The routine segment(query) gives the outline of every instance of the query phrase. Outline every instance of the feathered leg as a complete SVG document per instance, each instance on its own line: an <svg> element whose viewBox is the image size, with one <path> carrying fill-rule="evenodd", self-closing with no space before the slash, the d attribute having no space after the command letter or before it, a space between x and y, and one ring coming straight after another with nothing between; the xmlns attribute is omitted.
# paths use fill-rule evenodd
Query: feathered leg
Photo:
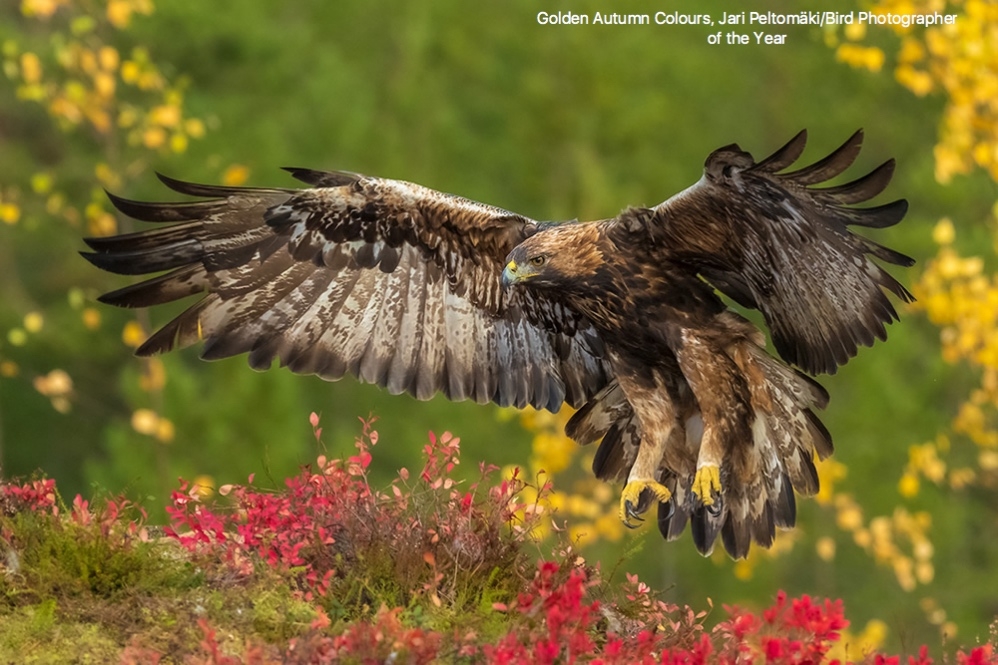
<svg viewBox="0 0 998 665"><path fill-rule="evenodd" d="M735 363L720 344L709 336L687 328L682 330L679 335L681 342L675 350L679 365L698 403L704 426L692 489L704 506L714 506L716 500L723 498L721 470L734 442L752 439L753 416L746 380Z"/></svg>

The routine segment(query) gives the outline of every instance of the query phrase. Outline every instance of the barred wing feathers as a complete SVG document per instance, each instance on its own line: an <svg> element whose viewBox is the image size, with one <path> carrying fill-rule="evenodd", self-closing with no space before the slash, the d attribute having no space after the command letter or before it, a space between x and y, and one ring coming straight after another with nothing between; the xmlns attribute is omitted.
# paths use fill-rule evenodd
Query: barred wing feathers
<svg viewBox="0 0 998 665"><path fill-rule="evenodd" d="M542 225L519 215L409 183L349 174L290 169L294 176L315 187L308 189L257 189L199 185L160 177L169 188L200 200L170 203L146 203L110 196L113 203L125 215L164 226L116 237L87 239L93 252L83 254L97 266L121 274L165 273L100 297L103 302L124 307L147 307L201 294L200 299L154 334L137 351L147 356L203 341L202 358L215 359L246 353L253 368L266 370L275 358L295 372L336 380L348 373L396 394L406 392L424 400L441 391L450 398L557 410L564 401L578 407L607 382L599 338L588 322L558 302L525 289L502 291L499 279L506 253Z"/></svg>
<svg viewBox="0 0 998 665"><path fill-rule="evenodd" d="M857 132L836 151L814 164L789 173L779 173L795 162L805 148L806 132L801 132L773 155L758 163L735 144L718 149L707 158L702 180L656 207L660 232L671 256L693 269L740 304L763 311L779 355L810 373L832 373L857 353L858 347L886 337L885 325L898 318L885 290L908 302L913 296L871 258L908 267L914 260L850 231L849 226L883 228L899 223L908 208L904 199L869 208L852 207L876 196L888 185L895 166L891 159L865 176L839 186L812 188L844 172L856 160L862 141L862 131Z"/></svg>

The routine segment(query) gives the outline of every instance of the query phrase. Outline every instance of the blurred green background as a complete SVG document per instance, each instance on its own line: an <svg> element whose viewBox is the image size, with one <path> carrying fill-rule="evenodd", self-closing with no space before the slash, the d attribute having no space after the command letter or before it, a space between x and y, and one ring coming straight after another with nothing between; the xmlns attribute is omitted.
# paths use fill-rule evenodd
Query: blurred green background
<svg viewBox="0 0 998 665"><path fill-rule="evenodd" d="M820 27L773 29L789 35L786 46L709 46L702 27L543 26L535 21L537 11L712 11L829 9L821 2L710 2L576 1L544 4L535 0L398 2L222 0L215 2L158 3L153 15L135 17L128 30L107 37L124 53L142 44L169 78L185 81L185 109L209 128L183 152L131 163L126 147L103 144L85 131L63 132L39 105L19 99L12 82L0 85L0 185L19 186L26 211L32 174L50 171L82 207L95 194L94 161L112 160L124 175L122 194L139 199L165 196L147 166L182 179L213 181L232 163L249 168L249 184L291 186L279 165L342 169L413 181L546 220L613 216L628 204L655 204L696 180L708 152L732 141L762 158L804 127L811 135L805 161L821 157L862 126L867 140L852 176L895 156L899 168L888 195L909 198L912 210L903 225L876 234L876 239L922 260L934 253L930 231L940 216L982 221L995 198L994 184L982 177L965 177L944 188L933 180L933 153L943 99L914 97L885 70L876 74L840 64ZM450 430L463 438L465 465L525 463L533 436L494 408L391 396L348 379L334 385L280 371L253 373L242 358L207 364L192 349L165 358L167 384L155 398L139 388L140 365L120 339L131 313L101 308L102 325L91 331L80 322L79 307L125 279L100 273L77 256L85 229L35 213L15 224L0 227L0 332L22 327L26 312L44 312L44 326L20 345L0 336L0 358L16 363L17 374L0 378L0 468L6 477L42 472L57 479L63 494L122 491L143 498L155 518L178 477L210 476L218 483L242 482L251 473L273 487L317 455L307 414L320 412L329 455L351 452L359 416L379 416L374 472L386 481L401 466L416 467L427 430ZM995 511L979 502L937 491L917 498L948 518L932 525L937 567L932 585L910 592L847 540L827 562L810 545L756 567L750 580L738 579L724 560L699 558L688 538L666 545L651 530L586 550L607 569L635 572L679 603L761 605L778 590L843 598L856 630L875 617L887 623L892 644L905 648L939 639L919 602L930 595L960 628L956 643L972 644L998 612ZM836 376L821 379L833 397L824 418L849 474L840 484L871 514L889 513L898 502L897 482L910 445L932 439L945 428L974 378L940 361L936 330L917 314L890 328L891 342L865 350ZM13 2L0 6L0 42L43 43L52 26L24 18ZM72 376L74 390L69 411L60 414L32 383L57 367ZM177 428L169 446L134 431L130 423L135 408L162 412ZM833 512L802 499L800 531L808 542L837 533ZM990 247L990 232L983 224L959 228L966 247ZM917 268L893 272L910 285ZM165 324L170 312L156 311L152 322ZM890 53L893 36L878 35Z"/></svg>

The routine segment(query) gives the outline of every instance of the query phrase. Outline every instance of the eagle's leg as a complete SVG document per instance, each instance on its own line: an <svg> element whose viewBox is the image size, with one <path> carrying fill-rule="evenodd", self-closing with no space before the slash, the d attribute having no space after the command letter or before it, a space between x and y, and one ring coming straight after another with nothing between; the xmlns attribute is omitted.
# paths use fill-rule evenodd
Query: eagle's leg
<svg viewBox="0 0 998 665"><path fill-rule="evenodd" d="M640 437L634 457L627 474L627 480L620 499L619 515L625 526L633 527L632 520L640 520L642 515L657 503L668 503L672 497L671 491L661 482L660 472L670 438L680 425L677 416L678 409L671 390L667 383L672 374L647 366L630 367L617 365L619 385L636 416Z"/></svg>
<svg viewBox="0 0 998 665"><path fill-rule="evenodd" d="M752 443L750 398L745 378L726 350L731 340L714 338L714 333L685 329L681 333L682 343L676 354L682 371L697 401L704 426L697 458L696 470L691 489L704 506L720 509L714 503L722 498L721 468L733 446L740 442Z"/></svg>
<svg viewBox="0 0 998 665"><path fill-rule="evenodd" d="M620 503L620 518L626 527L634 527L632 519L642 521L640 516L650 508L654 502L666 503L671 499L672 495L668 488L656 480L657 472L664 455L669 432L663 436L653 438L650 442L647 437L642 437L635 460L629 472L627 482L622 492Z"/></svg>

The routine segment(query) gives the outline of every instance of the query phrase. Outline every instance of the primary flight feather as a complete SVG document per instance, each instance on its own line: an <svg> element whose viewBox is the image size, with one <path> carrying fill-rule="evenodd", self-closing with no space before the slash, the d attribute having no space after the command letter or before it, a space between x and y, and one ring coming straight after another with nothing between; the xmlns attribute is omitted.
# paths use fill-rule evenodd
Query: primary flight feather
<svg viewBox="0 0 998 665"><path fill-rule="evenodd" d="M587 223L541 223L508 211L410 183L347 173L289 169L308 189L220 187L160 178L170 188L197 200L153 204L110 196L120 212L160 228L86 241L93 251L83 255L100 268L125 275L161 274L102 296L100 301L123 307L146 307L198 295L197 301L151 336L137 351L146 356L203 342L202 358L215 359L246 353L253 369L267 369L276 360L293 371L334 380L346 375L424 400L442 391L449 399L558 410L565 402L576 409L566 433L581 444L598 443L593 472L602 479L624 481L620 517L629 524L656 505L660 530L666 538L677 538L689 523L696 548L709 554L719 536L731 556L745 556L752 541L769 547L778 528L794 526L796 493L811 495L819 489L813 458L832 454L831 437L813 412L826 406L826 392L804 373L834 372L863 346L886 337L885 325L898 318L885 290L908 302L911 294L875 261L908 266L913 260L850 231L849 226L880 228L899 223L908 208L904 200L873 207L855 207L885 190L894 169L893 159L857 180L830 187L814 187L844 172L859 154L861 131L817 163L787 173L804 149L805 132L759 163L734 144L710 154L699 182L653 208L629 208L615 218ZM716 291L763 313L780 359L767 352L759 328L724 305Z"/></svg>

